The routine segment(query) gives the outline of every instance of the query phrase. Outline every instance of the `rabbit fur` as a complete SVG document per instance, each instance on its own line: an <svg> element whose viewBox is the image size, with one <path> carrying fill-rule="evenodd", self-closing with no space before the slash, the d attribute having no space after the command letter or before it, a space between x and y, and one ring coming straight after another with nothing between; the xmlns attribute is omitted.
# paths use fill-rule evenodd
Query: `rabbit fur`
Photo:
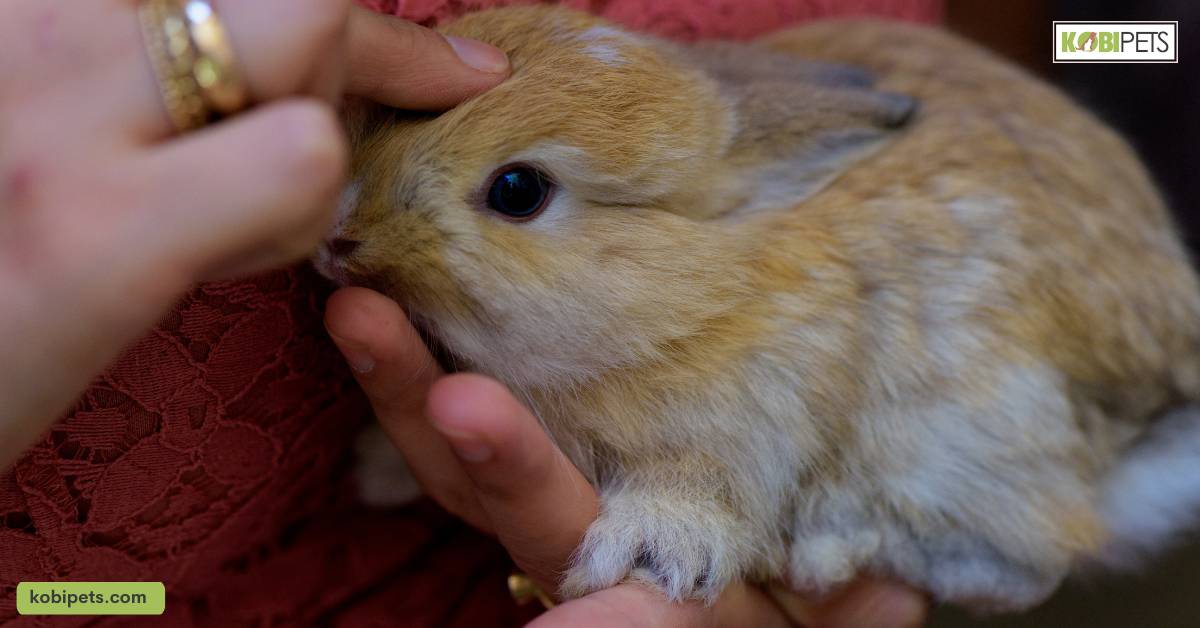
<svg viewBox="0 0 1200 628"><path fill-rule="evenodd" d="M438 116L359 106L346 114L354 148L353 175L334 235L362 242L348 257L320 254L316 264L332 277L391 295L464 368L494 376L530 407L568 457L595 484L603 503L560 587L572 597L632 579L654 584L673 599L713 599L731 581L782 582L801 591L825 592L864 572L905 581L942 599L984 610L1020 610L1045 598L1072 569L1091 562L1132 562L1191 523L1200 494L1200 421L1191 405L1200 394L1200 290L1184 249L1149 175L1125 142L1061 93L984 50L938 29L888 22L817 22L748 43L678 44L622 30L597 18L560 8L519 7L470 14L442 30L492 43L509 54L514 71L509 81ZM483 202L489 174L507 163L533 164L555 182L554 197L538 217L519 223L490 212ZM1174 435L1163 443L1154 430L1168 423Z"/></svg>

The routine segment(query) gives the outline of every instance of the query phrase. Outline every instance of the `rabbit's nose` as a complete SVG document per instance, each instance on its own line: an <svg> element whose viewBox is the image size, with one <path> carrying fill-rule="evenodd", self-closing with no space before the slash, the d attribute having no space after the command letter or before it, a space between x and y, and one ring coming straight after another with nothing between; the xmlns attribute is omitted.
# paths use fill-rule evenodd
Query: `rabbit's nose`
<svg viewBox="0 0 1200 628"><path fill-rule="evenodd" d="M340 237L336 237L326 241L325 245L329 252L334 257L345 257L350 255L361 245L361 241Z"/></svg>

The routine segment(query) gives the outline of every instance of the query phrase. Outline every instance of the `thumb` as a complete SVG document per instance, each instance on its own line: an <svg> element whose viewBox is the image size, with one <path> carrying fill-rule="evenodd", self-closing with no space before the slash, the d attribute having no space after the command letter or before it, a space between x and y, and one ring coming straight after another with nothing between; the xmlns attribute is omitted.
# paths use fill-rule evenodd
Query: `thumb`
<svg viewBox="0 0 1200 628"><path fill-rule="evenodd" d="M427 414L434 427L445 435L475 487L479 501L499 539L522 569L549 592L555 590L563 570L598 511L597 496L588 482L551 441L536 419L499 383L479 375L459 374L445 377L435 382L428 395Z"/></svg>
<svg viewBox="0 0 1200 628"><path fill-rule="evenodd" d="M864 578L822 600L815 600L803 597L779 587L771 587L770 593L776 604L797 624L808 626L816 625L831 628L917 628L925 623L929 610L929 601L922 593L903 584Z"/></svg>
<svg viewBox="0 0 1200 628"><path fill-rule="evenodd" d="M431 30L403 20L357 8L351 15L349 37L347 91L385 105L407 109L435 110L448 108L503 81L509 74L509 60L502 51L484 42L449 36L445 37Z"/></svg>
<svg viewBox="0 0 1200 628"><path fill-rule="evenodd" d="M716 625L716 614L698 602L670 603L660 592L635 584L621 584L554 607L530 623L525 628L702 628ZM738 626L759 625L748 622L752 618L741 617Z"/></svg>

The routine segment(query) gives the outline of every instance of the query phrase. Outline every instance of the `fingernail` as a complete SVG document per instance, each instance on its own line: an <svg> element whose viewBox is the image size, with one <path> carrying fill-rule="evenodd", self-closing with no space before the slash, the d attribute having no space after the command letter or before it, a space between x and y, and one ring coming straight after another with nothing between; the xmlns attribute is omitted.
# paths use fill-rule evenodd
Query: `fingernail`
<svg viewBox="0 0 1200 628"><path fill-rule="evenodd" d="M474 435L462 432L439 424L434 421L434 427L447 438L456 455L465 462L476 463L486 462L492 458L492 449L486 442Z"/></svg>
<svg viewBox="0 0 1200 628"><path fill-rule="evenodd" d="M509 68L509 63L505 54L497 48L488 44L476 40L450 36L444 37L460 59L466 64L479 71L496 74L506 72Z"/></svg>
<svg viewBox="0 0 1200 628"><path fill-rule="evenodd" d="M336 346L339 348L351 369L360 374L366 374L371 372L375 366L375 361L366 348L352 341L330 334Z"/></svg>

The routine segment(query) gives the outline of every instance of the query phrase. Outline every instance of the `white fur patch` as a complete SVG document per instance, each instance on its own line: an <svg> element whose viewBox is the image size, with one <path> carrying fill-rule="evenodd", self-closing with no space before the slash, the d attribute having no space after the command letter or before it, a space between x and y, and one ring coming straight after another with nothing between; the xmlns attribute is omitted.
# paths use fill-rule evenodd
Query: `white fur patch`
<svg viewBox="0 0 1200 628"><path fill-rule="evenodd" d="M1129 567L1176 540L1190 528L1200 525L1200 406L1190 406L1176 410L1161 418L1143 441L1133 446L1105 481L1101 501L1101 513L1113 538L1097 557L1100 564L1110 567Z"/></svg>
<svg viewBox="0 0 1200 628"><path fill-rule="evenodd" d="M628 42L630 38L627 34L614 28L606 26L596 26L579 35L578 39L585 44L584 52L595 59L607 65L614 66L624 65L627 61L620 50L620 46Z"/></svg>
<svg viewBox="0 0 1200 628"><path fill-rule="evenodd" d="M621 65L627 62L617 47L606 43L596 43L585 46L585 52L597 60L611 66Z"/></svg>

